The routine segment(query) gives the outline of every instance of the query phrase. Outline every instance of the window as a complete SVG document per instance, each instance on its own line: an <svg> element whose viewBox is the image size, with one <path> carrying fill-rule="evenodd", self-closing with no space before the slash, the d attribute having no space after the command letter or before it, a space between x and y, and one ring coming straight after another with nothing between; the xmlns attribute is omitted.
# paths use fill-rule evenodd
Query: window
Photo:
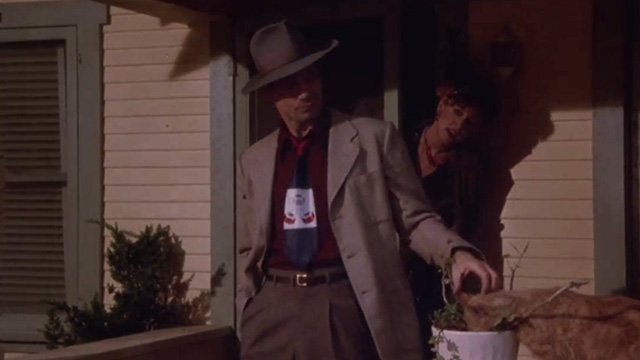
<svg viewBox="0 0 640 360"><path fill-rule="evenodd" d="M42 343L44 339L37 329L42 329L46 320L47 300L65 300L75 304L89 300L102 289L102 231L99 226L88 222L102 218L102 151L101 132L102 128L101 44L101 26L106 20L106 6L90 2L42 2L28 3L0 4L3 20L0 24L0 346L9 351L28 352L35 349L27 344Z"/></svg>
<svg viewBox="0 0 640 360"><path fill-rule="evenodd" d="M72 203L74 190L67 187L67 132L64 42L56 41L0 43L0 146L0 224L0 312L22 311L31 312L42 312L45 300L65 300L64 218L70 214L64 205Z"/></svg>
<svg viewBox="0 0 640 360"><path fill-rule="evenodd" d="M76 257L78 241L77 228L78 194L77 179L78 175L77 146L77 75L74 32L70 27L69 28L7 31L3 34L7 41L0 41L0 179L0 281L0 340L7 341L41 342L43 337L37 331L45 322L46 301L77 300L77 264Z"/></svg>

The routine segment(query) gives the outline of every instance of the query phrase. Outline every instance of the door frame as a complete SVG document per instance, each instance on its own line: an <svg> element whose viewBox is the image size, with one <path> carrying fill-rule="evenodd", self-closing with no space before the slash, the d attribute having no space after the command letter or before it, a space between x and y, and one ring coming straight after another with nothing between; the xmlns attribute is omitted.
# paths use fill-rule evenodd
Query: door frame
<svg viewBox="0 0 640 360"><path fill-rule="evenodd" d="M627 185L630 200L627 208L628 217L627 264L627 290L631 296L640 299L640 116L639 112L640 106L640 6L635 0L627 0L629 8L626 12L625 59L625 71L628 75L625 79L625 115L627 119L628 143L628 167L626 176L628 180Z"/></svg>

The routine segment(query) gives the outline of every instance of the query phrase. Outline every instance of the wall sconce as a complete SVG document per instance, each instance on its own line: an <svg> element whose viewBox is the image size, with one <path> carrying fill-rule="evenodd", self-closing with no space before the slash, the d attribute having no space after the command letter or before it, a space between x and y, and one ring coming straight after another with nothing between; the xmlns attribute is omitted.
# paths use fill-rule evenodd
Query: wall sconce
<svg viewBox="0 0 640 360"><path fill-rule="evenodd" d="M491 42L490 55L490 64L491 68L497 75L503 81L512 75L516 69L519 61L521 49L521 44L509 26L505 26L497 37Z"/></svg>

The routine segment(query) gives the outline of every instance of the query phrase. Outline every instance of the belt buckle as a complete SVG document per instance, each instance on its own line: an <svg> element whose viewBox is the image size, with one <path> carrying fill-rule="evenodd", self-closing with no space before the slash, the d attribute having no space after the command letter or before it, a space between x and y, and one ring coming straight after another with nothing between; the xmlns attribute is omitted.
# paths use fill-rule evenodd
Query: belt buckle
<svg viewBox="0 0 640 360"><path fill-rule="evenodd" d="M308 278L309 280L309 275L307 274L296 274L295 277L295 285L299 287L306 287L309 285Z"/></svg>

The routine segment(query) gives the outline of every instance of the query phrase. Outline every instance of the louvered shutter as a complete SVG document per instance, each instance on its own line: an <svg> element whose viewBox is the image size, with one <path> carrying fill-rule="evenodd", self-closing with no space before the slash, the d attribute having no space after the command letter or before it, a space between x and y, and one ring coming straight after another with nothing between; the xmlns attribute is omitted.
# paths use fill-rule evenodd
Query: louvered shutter
<svg viewBox="0 0 640 360"><path fill-rule="evenodd" d="M0 43L0 313L9 311L40 312L45 308L44 300L65 300L63 212L66 180L64 157L65 118L64 113L64 58L63 43L56 42Z"/></svg>

